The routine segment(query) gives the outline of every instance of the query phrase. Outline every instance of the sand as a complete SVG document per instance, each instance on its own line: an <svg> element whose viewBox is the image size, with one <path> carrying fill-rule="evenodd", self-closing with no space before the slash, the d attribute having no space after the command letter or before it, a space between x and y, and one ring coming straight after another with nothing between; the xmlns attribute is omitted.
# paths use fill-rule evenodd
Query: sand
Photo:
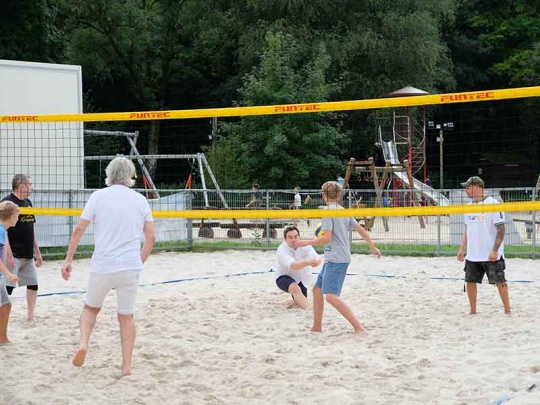
<svg viewBox="0 0 540 405"><path fill-rule="evenodd" d="M60 278L60 262L46 262L40 271L40 295L37 306L38 321L27 323L24 289L15 289L9 333L13 344L0 347L0 363L2 367L2 404L311 404L331 401L340 404L492 404L506 402L513 404L540 404L540 387L527 391L534 383L540 386L540 325L538 321L540 274L537 261L518 259L506 260L513 316L505 316L495 287L484 284L479 287L478 315L469 316L467 298L463 291L462 264L453 258L419 258L354 256L342 295L368 329L368 337L354 337L351 326L330 306L326 306L323 334L309 332L312 312L289 307L287 294L280 292L274 284L274 252L246 251L201 253L164 253L152 255L143 272L137 303L136 321L138 330L132 375L122 379L120 369L120 346L114 294L109 295L98 318L84 366L76 369L70 362L78 343L78 321L90 260L76 261L72 279L67 282Z"/></svg>

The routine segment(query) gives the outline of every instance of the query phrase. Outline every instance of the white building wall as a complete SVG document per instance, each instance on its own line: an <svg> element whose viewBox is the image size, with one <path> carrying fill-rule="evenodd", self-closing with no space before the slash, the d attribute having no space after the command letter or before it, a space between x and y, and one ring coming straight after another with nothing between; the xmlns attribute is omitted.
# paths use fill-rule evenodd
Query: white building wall
<svg viewBox="0 0 540 405"><path fill-rule="evenodd" d="M32 116L46 114L78 114L83 112L81 66L0 60L0 117L0 155L0 188L10 188L13 175L19 173L31 174L36 188L47 189L82 189L84 185L84 161L83 124L72 122L47 122L41 123L33 122Z"/></svg>

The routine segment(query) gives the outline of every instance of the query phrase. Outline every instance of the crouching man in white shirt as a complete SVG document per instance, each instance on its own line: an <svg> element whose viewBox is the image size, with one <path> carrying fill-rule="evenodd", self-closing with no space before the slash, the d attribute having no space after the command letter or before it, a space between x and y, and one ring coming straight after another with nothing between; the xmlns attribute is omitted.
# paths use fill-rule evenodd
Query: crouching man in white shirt
<svg viewBox="0 0 540 405"><path fill-rule="evenodd" d="M295 248L295 244L300 238L299 229L295 226L287 226L284 230L284 242L277 248L277 259L278 263L276 273L276 284L282 291L287 292L291 295L295 304L305 310L309 308L309 302L307 298L307 287L310 283L311 273L311 268L321 265L322 260L312 246L308 246Z"/></svg>

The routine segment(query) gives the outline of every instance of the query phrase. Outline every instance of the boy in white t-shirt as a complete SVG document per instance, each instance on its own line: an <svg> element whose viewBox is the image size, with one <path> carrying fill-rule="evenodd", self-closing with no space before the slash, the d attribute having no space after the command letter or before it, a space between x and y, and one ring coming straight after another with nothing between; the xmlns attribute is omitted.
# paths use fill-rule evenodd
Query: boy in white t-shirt
<svg viewBox="0 0 540 405"><path fill-rule="evenodd" d="M487 213L477 213L465 214L466 230L456 257L460 261L465 261L465 278L470 308L470 314L476 314L477 284L481 283L486 273L489 283L496 285L503 304L505 313L510 315L511 311L509 301L508 288L505 277L504 243L505 225L505 216L503 212L491 212ZM494 198L485 196L483 180L476 175L461 184L465 189L467 196L473 200L470 204L499 204Z"/></svg>
<svg viewBox="0 0 540 405"><path fill-rule="evenodd" d="M290 207L292 209L300 209L302 205L302 202L300 192L300 186L299 188L298 186L294 188L294 193L295 191L293 202Z"/></svg>

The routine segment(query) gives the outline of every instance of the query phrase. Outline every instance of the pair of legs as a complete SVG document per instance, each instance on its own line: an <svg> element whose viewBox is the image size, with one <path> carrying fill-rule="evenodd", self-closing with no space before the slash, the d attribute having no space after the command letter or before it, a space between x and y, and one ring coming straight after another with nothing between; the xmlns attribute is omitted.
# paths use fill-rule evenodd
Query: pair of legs
<svg viewBox="0 0 540 405"><path fill-rule="evenodd" d="M27 321L35 321L35 310L37 301L38 291L38 285L28 285L26 289L27 309ZM15 287L6 287L9 295L11 295Z"/></svg>
<svg viewBox="0 0 540 405"><path fill-rule="evenodd" d="M497 261L493 262L476 262L466 261L464 270L465 272L465 279L467 287L467 294L469 302L471 315L476 314L477 310L476 306L477 298L477 284L481 284L485 274L487 275L489 283L496 285L503 305L504 311L507 315L511 313L509 298L508 288L505 277L505 262L503 257Z"/></svg>
<svg viewBox="0 0 540 405"><path fill-rule="evenodd" d="M354 313L343 300L339 297L348 267L348 263L336 263L326 262L320 272L316 283L313 289L313 308L314 314L313 325L310 331L317 332L322 332L322 321L324 309L324 295L326 295L326 301L334 307L352 326L356 334L365 334L366 330Z"/></svg>
<svg viewBox="0 0 540 405"><path fill-rule="evenodd" d="M292 296L294 303L306 311L309 307L309 302L307 298L307 289L302 282L297 283L292 277L286 275L282 275L276 279L276 285L283 291L288 292Z"/></svg>
<svg viewBox="0 0 540 405"><path fill-rule="evenodd" d="M0 345L7 344L11 343L10 342L9 338L8 340L7 332L9 320L11 309L11 303L7 303L7 304L1 306L0 309Z"/></svg>
<svg viewBox="0 0 540 405"><path fill-rule="evenodd" d="M19 277L19 286L26 286L27 312L27 318L30 322L35 320L35 311L38 294L38 286L37 271L34 259L15 258L14 263L14 268L10 271ZM11 295L16 285L6 285L7 293Z"/></svg>
<svg viewBox="0 0 540 405"><path fill-rule="evenodd" d="M7 335L7 331L11 309L11 304L8 293L2 279L0 279L0 344L6 344L10 343Z"/></svg>
<svg viewBox="0 0 540 405"><path fill-rule="evenodd" d="M80 337L79 346L71 364L80 368L84 364L89 345L90 336L95 326L98 314L105 299L110 290L115 288L117 297L117 317L120 329L122 359L121 368L123 376L131 375L132 360L136 334L136 328L133 315L140 270L131 270L104 274L91 272L89 276L85 304L80 317Z"/></svg>
<svg viewBox="0 0 540 405"><path fill-rule="evenodd" d="M123 376L131 375L132 358L136 334L136 329L134 321L133 314L124 315L120 314L117 315L120 328L122 359L121 369ZM96 323L97 316L101 308L96 308L85 305L80 317L80 341L78 349L72 361L72 365L79 367L83 366L88 348L91 333Z"/></svg>
<svg viewBox="0 0 540 405"><path fill-rule="evenodd" d="M501 300L503 304L504 312L507 314L511 314L511 310L509 302L509 298L508 287L506 282L497 282L496 284ZM477 294L477 283L473 282L467 282L467 294L470 306L470 315L476 314L477 310L476 308Z"/></svg>

